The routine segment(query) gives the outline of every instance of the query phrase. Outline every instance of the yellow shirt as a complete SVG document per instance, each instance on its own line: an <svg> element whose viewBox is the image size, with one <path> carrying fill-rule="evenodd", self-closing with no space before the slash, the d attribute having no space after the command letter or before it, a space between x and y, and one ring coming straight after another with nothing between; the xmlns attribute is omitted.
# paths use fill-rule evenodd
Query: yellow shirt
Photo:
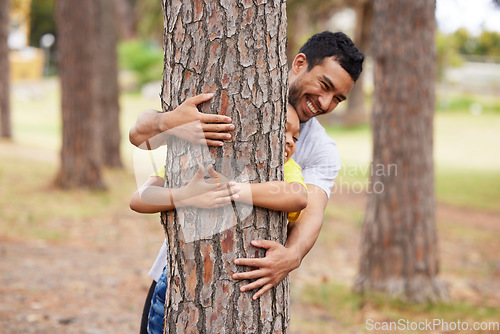
<svg viewBox="0 0 500 334"><path fill-rule="evenodd" d="M301 168L293 159L289 159L284 165L285 182L292 183L296 182L303 185L307 192L307 187L304 180L301 172ZM301 211L296 212L292 212L288 213L288 222L294 222L300 217Z"/></svg>
<svg viewBox="0 0 500 334"><path fill-rule="evenodd" d="M153 176L159 177L163 179L165 179L165 166L164 164L161 168L151 175L151 177L155 177Z"/></svg>

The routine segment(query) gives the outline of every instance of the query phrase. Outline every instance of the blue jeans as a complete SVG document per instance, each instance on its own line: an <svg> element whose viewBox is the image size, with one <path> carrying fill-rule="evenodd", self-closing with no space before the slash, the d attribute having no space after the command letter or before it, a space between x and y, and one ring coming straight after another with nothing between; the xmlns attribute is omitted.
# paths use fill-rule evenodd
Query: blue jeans
<svg viewBox="0 0 500 334"><path fill-rule="evenodd" d="M163 334L164 326L164 320L165 308L164 310L166 292L167 282L167 267L165 267L162 274L159 279L154 290L151 302L151 306L149 311L148 322L148 334Z"/></svg>

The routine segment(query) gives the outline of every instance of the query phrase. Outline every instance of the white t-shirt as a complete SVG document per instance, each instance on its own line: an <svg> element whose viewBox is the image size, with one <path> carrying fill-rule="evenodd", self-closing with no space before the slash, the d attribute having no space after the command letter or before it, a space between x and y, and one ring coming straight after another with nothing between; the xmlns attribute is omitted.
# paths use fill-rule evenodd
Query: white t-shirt
<svg viewBox="0 0 500 334"><path fill-rule="evenodd" d="M314 118L301 124L299 138L296 144L296 151L292 157L299 165L302 169L302 174L306 183L317 186L324 190L328 197L334 184L334 180L338 174L340 167L340 159L338 150L335 141L328 136L325 130L317 120ZM164 242L152 267L148 275L157 282L162 273L167 261L167 249L166 242Z"/></svg>

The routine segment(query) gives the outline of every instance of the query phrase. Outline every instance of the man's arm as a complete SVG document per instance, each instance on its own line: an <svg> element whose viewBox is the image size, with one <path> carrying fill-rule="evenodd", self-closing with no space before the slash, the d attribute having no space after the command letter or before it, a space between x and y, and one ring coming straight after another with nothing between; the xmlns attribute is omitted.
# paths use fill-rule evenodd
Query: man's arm
<svg viewBox="0 0 500 334"><path fill-rule="evenodd" d="M222 115L205 114L198 111L197 107L198 105L211 99L214 95L210 93L208 94L201 94L187 99L180 105L172 111L164 113L154 110L147 110L142 113L132 127L129 133L129 139L132 144L143 149L154 149L158 147L165 141L169 134L193 143L205 143L210 146L223 146L223 140L231 139L231 135L228 132L234 129L229 117Z"/></svg>
<svg viewBox="0 0 500 334"><path fill-rule="evenodd" d="M262 240L255 240L251 242L253 246L267 249L265 258L242 258L234 260L235 264L259 268L251 271L233 274L233 279L257 279L257 280L241 287L241 291L246 291L260 288L254 295L253 300L258 298L285 278L288 273L300 266L302 260L313 246L317 239L323 222L324 210L328 201L326 193L320 188L314 185L307 184L309 192L308 203L307 207L302 212L296 223L289 224L287 241L284 246L274 241Z"/></svg>

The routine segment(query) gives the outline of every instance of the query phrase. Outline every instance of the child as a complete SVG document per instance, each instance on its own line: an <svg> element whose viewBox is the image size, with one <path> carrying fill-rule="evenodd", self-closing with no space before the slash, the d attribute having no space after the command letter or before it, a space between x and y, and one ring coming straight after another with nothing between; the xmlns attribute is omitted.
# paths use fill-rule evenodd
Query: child
<svg viewBox="0 0 500 334"><path fill-rule="evenodd" d="M271 181L263 183L240 183L230 182L222 186L218 184L220 179L225 178L209 167L208 172L212 179L205 181L203 177L203 166L198 171L185 187L174 189L163 188L165 172L163 168L154 175L140 188L134 194L130 203L130 209L142 213L152 213L170 210L182 206L193 206L205 208L215 208L229 204L231 200L238 201L273 210L289 212L288 217L289 222L295 222L298 218L302 209L307 206L307 188L301 173L301 168L291 157L295 151L295 144L298 139L300 126L298 115L292 105L287 105L287 112L285 158L284 170L285 174L285 181ZM148 318L148 333L163 333L163 323L167 273L166 268L157 282L151 301ZM212 184L215 179L217 184Z"/></svg>

